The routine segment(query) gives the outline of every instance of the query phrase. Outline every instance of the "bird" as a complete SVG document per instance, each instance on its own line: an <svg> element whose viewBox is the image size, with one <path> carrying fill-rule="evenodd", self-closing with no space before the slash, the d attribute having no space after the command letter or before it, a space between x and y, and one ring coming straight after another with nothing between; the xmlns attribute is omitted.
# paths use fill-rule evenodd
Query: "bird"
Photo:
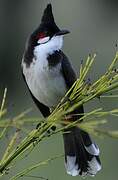
<svg viewBox="0 0 118 180"><path fill-rule="evenodd" d="M51 113L51 112L57 105L65 94L71 87L76 80L77 76L68 57L64 54L62 50L64 35L65 35L71 32L66 29L62 30L56 25L52 10L52 6L50 2L44 10L43 14L41 18L41 22L39 26L31 33L26 42L25 50L24 51L21 65L23 77L26 84L28 88L33 100L44 117L47 118ZM75 176L79 175L83 177L90 176L95 176L97 172L101 170L101 164L99 156L100 151L98 146L92 139L88 133L75 126L75 127L70 127L68 133L63 133L64 146L65 154L65 166L67 174L72 175L70 176ZM71 112L74 114L81 114L77 117L80 118L84 113L84 107L82 106ZM75 118L73 117L72 121L75 121Z"/></svg>

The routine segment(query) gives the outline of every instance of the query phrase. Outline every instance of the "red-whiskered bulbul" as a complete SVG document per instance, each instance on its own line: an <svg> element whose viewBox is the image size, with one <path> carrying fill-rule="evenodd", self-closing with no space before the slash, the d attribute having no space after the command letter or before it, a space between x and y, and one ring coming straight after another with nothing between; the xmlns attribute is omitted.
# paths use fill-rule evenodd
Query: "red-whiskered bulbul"
<svg viewBox="0 0 118 180"><path fill-rule="evenodd" d="M48 4L41 19L41 23L37 29L32 33L28 39L22 61L22 70L24 79L27 85L33 99L36 104L44 117L48 117L51 113L50 109L52 109L58 104L61 99L76 80L76 75L66 55L62 51L61 49L63 45L63 36L70 32L67 30L60 30L56 24L53 17L52 8L51 4ZM88 133L85 132L77 127L70 128L68 133L63 134L64 141L65 157L65 166L68 174L74 176L79 175L84 176L88 175L93 176L101 169L101 165L99 157L99 150L98 146L94 143ZM83 106L74 111L73 114L83 114L84 112ZM73 121L75 120L73 117ZM81 116L77 117L80 118Z"/></svg>

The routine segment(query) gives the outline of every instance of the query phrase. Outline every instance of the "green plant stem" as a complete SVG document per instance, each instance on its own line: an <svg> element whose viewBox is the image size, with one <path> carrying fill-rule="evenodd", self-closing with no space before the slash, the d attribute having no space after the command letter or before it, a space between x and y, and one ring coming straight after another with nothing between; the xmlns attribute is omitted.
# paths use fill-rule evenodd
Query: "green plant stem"
<svg viewBox="0 0 118 180"><path fill-rule="evenodd" d="M42 165L47 165L49 162L61 157L65 156L63 155L58 155L58 156L51 158L48 159L44 161L38 163L28 168L27 168L13 177L9 180L15 180L19 178L24 176L33 170L37 168Z"/></svg>
<svg viewBox="0 0 118 180"><path fill-rule="evenodd" d="M108 114L116 116L118 115L118 109L113 110L108 112L102 112L101 109L95 109L87 114L81 114L79 115L83 115L80 119L74 122L68 122L65 117L79 107L95 98L96 97L104 95L104 93L109 92L113 90L118 88L118 76L113 73L113 69L115 65L118 60L118 53L116 53L116 55L113 61L109 67L107 72L94 83L92 84L88 84L85 81L86 76L92 65L94 61L96 55L95 54L92 58L91 56L88 57L85 66L81 65L80 73L80 77L72 86L54 110L50 116L46 119L47 121L40 126L39 129L32 130L24 140L22 140L18 147L9 154L7 153L3 159L0 164L0 172L3 173L10 163L33 145L34 142L38 143L43 140L46 136L46 134L50 129L53 125L56 125L60 123L62 124L66 124L67 125L57 130L53 134L57 133L61 131L63 132L64 130L79 124L79 127L84 129L85 130L94 134L97 134L99 130L95 127L98 125L106 122L107 121L102 118ZM13 123L18 127L20 121L24 116L27 112L23 113L13 119ZM112 136L117 137L117 130L114 134L110 132L107 134ZM92 117L95 118L96 115L99 118L98 121L94 120L92 122ZM5 102L4 100L1 107L1 112L3 112L4 111L3 106ZM83 119L84 120L82 123L78 123ZM31 169L33 168L29 169L28 168L28 173ZM102 135L103 134L105 133L101 131ZM101 117L101 121L99 120Z"/></svg>

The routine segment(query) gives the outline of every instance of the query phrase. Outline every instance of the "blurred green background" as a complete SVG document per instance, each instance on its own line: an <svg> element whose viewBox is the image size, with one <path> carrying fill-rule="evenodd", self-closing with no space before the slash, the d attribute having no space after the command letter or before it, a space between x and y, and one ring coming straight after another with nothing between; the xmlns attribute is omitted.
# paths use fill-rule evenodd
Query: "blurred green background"
<svg viewBox="0 0 118 180"><path fill-rule="evenodd" d="M117 49L116 45L118 37L118 0L58 0L44 0L26 0L22 1L10 0L0 0L0 92L3 92L4 87L8 87L8 95L7 99L8 113L10 117L30 107L33 107L33 113L29 115L39 116L40 114L33 102L23 81L20 66L26 40L28 35L39 25L43 11L48 2L52 2L55 19L60 28L65 28L71 31L71 34L65 37L64 46L64 51L68 56L73 64L74 68L78 73L80 62L81 60L85 60L88 54L96 52L97 56L94 66L89 76L93 80L98 78L105 70L111 62ZM118 179L118 141L109 138L101 139L96 138L101 150L101 159L103 167L101 171L93 178L96 180L113 180ZM38 161L46 159L55 155L63 153L63 144L61 135L59 135L54 137L50 138L48 142L43 142L40 148L36 146L35 152L31 153L29 157L17 163L14 170L10 172L11 175L15 174L20 169ZM35 171L31 174L42 176L47 178L50 180L64 180L81 179L81 177L71 177L66 174L64 167L63 159L59 159L46 166ZM117 99L102 99L100 102L96 100L86 105L86 111L92 108L101 106L105 109L114 108L118 106ZM118 125L117 119L109 118L110 123L109 127L113 127L117 129ZM36 178L29 178L25 177L21 179L34 179ZM4 179L5 180L9 179L8 175ZM0 148L1 155L3 148ZM91 180L89 176L88 180Z"/></svg>

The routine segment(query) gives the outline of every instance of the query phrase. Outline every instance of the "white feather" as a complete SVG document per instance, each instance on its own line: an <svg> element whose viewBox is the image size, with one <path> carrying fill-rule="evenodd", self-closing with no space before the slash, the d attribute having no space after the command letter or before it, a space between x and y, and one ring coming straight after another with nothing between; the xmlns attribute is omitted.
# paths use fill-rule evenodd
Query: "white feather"
<svg viewBox="0 0 118 180"><path fill-rule="evenodd" d="M76 165L76 156L67 156L67 163L66 161L65 165L67 172L67 174L74 176L77 176L79 174L78 165L77 163Z"/></svg>
<svg viewBox="0 0 118 180"><path fill-rule="evenodd" d="M38 44L40 44L45 43L49 41L50 37L48 36L49 37L45 37L38 40Z"/></svg>
<svg viewBox="0 0 118 180"><path fill-rule="evenodd" d="M48 54L52 54L53 52L57 50L57 51L61 49L63 45L63 35L59 36L53 36L48 42L43 44L43 43L35 47L34 53L37 57L38 59L38 55L40 58L42 55L46 55L47 57Z"/></svg>
<svg viewBox="0 0 118 180"><path fill-rule="evenodd" d="M97 160L96 157L93 157L91 161L88 162L89 166L88 171L89 175L94 176L97 172L101 170L101 166Z"/></svg>
<svg viewBox="0 0 118 180"><path fill-rule="evenodd" d="M85 146L86 151L93 155L98 156L100 152L100 151L97 145L93 143L89 146Z"/></svg>
<svg viewBox="0 0 118 180"><path fill-rule="evenodd" d="M24 61L23 63L22 61L23 73L25 76L28 86L32 93L35 97L37 99L44 104L51 108L52 108L56 105L57 105L60 100L64 95L66 92L66 85L63 77L60 71L61 65L62 64L59 64L51 69L48 65L47 56L48 54L52 54L55 50L59 50L62 47L63 43L63 36L54 36L51 40L44 44L39 45L35 47L34 51L34 55L36 59L37 60L34 59L32 63L31 62L30 67L27 67Z"/></svg>

